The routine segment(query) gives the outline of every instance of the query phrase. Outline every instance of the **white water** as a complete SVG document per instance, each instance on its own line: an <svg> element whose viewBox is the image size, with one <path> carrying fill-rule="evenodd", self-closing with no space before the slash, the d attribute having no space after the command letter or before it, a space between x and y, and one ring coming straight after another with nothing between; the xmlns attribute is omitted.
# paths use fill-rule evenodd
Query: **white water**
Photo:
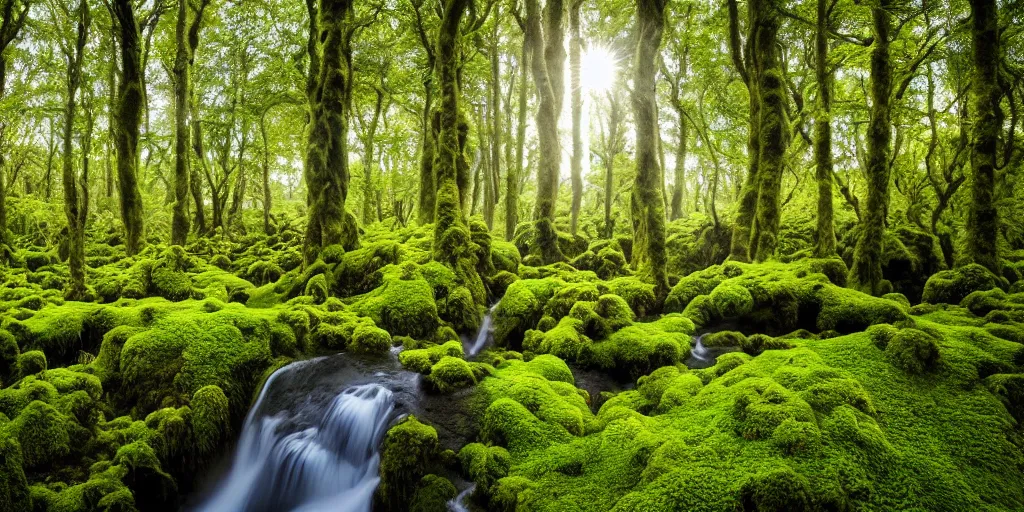
<svg viewBox="0 0 1024 512"><path fill-rule="evenodd" d="M449 512L469 512L469 509L464 504L466 500L475 489L475 484L471 485L471 486L459 493L457 497L447 502Z"/></svg>
<svg viewBox="0 0 1024 512"><path fill-rule="evenodd" d="M691 356L696 359L703 362L709 362L711 359L710 351L703 345L702 341L703 335L696 338L695 344L691 351Z"/></svg>
<svg viewBox="0 0 1024 512"><path fill-rule="evenodd" d="M260 406L268 389L280 372L276 372L267 382L257 402L246 419L236 455L229 473L214 495L195 510L206 512L244 511L249 512L293 511L370 512L373 493L379 482L379 456L377 448L387 426L394 404L392 392L376 384L354 386L347 389L333 399L315 426L302 427L285 428L288 419L285 414L268 417L260 415Z"/></svg>
<svg viewBox="0 0 1024 512"><path fill-rule="evenodd" d="M466 353L467 358L477 355L487 344L491 338L493 333L492 324L492 318L493 314L500 303L500 301L489 308L482 321L475 340Z"/></svg>

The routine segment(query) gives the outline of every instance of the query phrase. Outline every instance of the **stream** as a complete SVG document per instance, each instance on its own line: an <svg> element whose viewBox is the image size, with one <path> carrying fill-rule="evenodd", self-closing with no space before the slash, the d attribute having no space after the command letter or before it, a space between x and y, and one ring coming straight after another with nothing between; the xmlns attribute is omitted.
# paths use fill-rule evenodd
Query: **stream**
<svg viewBox="0 0 1024 512"><path fill-rule="evenodd" d="M361 358L346 353L294 362L277 370L268 378L246 419L232 459L187 509L199 512L327 512L367 512L372 509L373 495L379 482L380 444L389 426L406 415L414 414L436 428L441 448L457 450L477 437L477 427L463 405L473 389L465 389L443 396L426 393L421 389L419 374L403 370L398 360L398 348L382 358ZM620 391L632 387L630 383L618 383L596 372L572 367L578 385L596 396L602 391ZM488 310L475 337L463 339L467 359L476 356L493 341L492 316L498 304ZM705 348L697 336L687 366L701 368L713 365L721 350ZM451 512L468 512L467 502L474 489L472 484L447 504Z"/></svg>

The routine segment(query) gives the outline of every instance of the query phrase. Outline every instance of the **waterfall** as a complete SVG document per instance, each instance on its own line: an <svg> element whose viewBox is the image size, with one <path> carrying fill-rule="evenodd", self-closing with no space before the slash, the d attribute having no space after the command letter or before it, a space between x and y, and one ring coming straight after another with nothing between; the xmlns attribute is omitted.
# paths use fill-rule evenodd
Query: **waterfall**
<svg viewBox="0 0 1024 512"><path fill-rule="evenodd" d="M485 347L492 336L492 318L493 314L500 303L500 301L489 308L482 321L475 340L466 353L466 357L471 357L476 355Z"/></svg>
<svg viewBox="0 0 1024 512"><path fill-rule="evenodd" d="M474 483L464 490L455 498L447 502L448 510L450 512L469 512L469 509L464 504L470 494L472 494L476 487Z"/></svg>
<svg viewBox="0 0 1024 512"><path fill-rule="evenodd" d="M265 395L283 370L276 373L269 379L245 422L236 455L228 474L214 494L196 510L206 512L242 511L249 512L293 511L370 512L374 492L379 482L379 442L386 431L394 403L392 392L376 384L352 386L337 395L309 425L303 425L297 416L281 413L270 417L260 414Z"/></svg>

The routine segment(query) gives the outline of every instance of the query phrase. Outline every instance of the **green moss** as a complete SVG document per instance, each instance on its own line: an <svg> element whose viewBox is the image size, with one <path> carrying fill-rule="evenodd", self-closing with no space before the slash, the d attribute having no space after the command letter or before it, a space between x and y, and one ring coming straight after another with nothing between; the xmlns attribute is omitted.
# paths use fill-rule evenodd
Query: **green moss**
<svg viewBox="0 0 1024 512"><path fill-rule="evenodd" d="M3 435L0 439L0 512L20 512L30 510L30 496L26 478L22 468L23 459L20 445L14 438ZM0 422L0 433L4 426Z"/></svg>
<svg viewBox="0 0 1024 512"><path fill-rule="evenodd" d="M934 369L938 364L940 357L939 345L932 335L917 329L908 328L901 330L892 337L885 349L885 354L894 365L912 374L921 374Z"/></svg>
<svg viewBox="0 0 1024 512"><path fill-rule="evenodd" d="M22 377L39 374L47 369L47 360L45 354L41 351L34 350L20 354L17 360L18 374Z"/></svg>
<svg viewBox="0 0 1024 512"><path fill-rule="evenodd" d="M477 495L483 497L490 497L491 489L499 479L506 477L510 467L511 459L508 451L501 447L495 446L489 447L479 443L472 443L465 446L460 450L458 455L463 473L477 485Z"/></svg>
<svg viewBox="0 0 1024 512"><path fill-rule="evenodd" d="M132 492L136 499L137 505L141 510L150 510L164 507L166 503L175 499L177 492L177 487L173 479L160 467L160 462L152 448L144 442L136 441L119 448L113 460L114 464L122 466L128 470L123 479L124 483Z"/></svg>
<svg viewBox="0 0 1024 512"><path fill-rule="evenodd" d="M724 283L714 288L710 295L711 306L714 308L718 316L724 318L728 318L737 317L748 314L753 310L754 302L752 295L746 288L737 284L730 284Z"/></svg>
<svg viewBox="0 0 1024 512"><path fill-rule="evenodd" d="M743 483L740 493L743 510L763 512L778 512L789 511L796 512L812 510L810 500L811 491L810 484L805 477L798 474L790 468L781 468L756 475Z"/></svg>
<svg viewBox="0 0 1024 512"><path fill-rule="evenodd" d="M324 274L318 274L314 276L306 283L304 295L312 297L313 301L318 304L322 304L328 297L328 288L326 278Z"/></svg>
<svg viewBox="0 0 1024 512"><path fill-rule="evenodd" d="M391 336L387 331L376 327L365 325L361 325L356 327L352 336L352 342L349 346L349 350L356 353L377 354L382 354L387 353L391 346L392 341Z"/></svg>
<svg viewBox="0 0 1024 512"><path fill-rule="evenodd" d="M11 436L18 440L22 452L25 468L38 468L49 464L62 457L66 456L71 452L68 421L66 417L50 405L37 400L29 403L11 423L6 427Z"/></svg>
<svg viewBox="0 0 1024 512"><path fill-rule="evenodd" d="M691 336L694 331L694 324L681 315L667 315L656 321L649 323L639 323L618 330L605 340L582 346L579 356L580 363L586 366L596 367L611 373L634 379L659 367L674 364L685 358L689 354Z"/></svg>
<svg viewBox="0 0 1024 512"><path fill-rule="evenodd" d="M526 331L534 327L542 317L545 304L564 283L554 279L523 279L511 284L505 294L494 313L493 320L495 328L494 337L496 346L503 347L518 348L521 344Z"/></svg>
<svg viewBox="0 0 1024 512"><path fill-rule="evenodd" d="M450 341L441 345L437 345L426 348L406 350L402 351L399 355L399 360L406 369L423 374L430 373L432 366L445 357L463 358L464 354L461 342L457 341Z"/></svg>
<svg viewBox="0 0 1024 512"><path fill-rule="evenodd" d="M656 312L657 303L654 292L654 285L646 283L635 277L621 277L608 282L607 285L612 293L621 297L628 303L630 307L637 317L643 317Z"/></svg>
<svg viewBox="0 0 1024 512"><path fill-rule="evenodd" d="M170 268L161 266L153 269L151 276L151 283L153 294L175 301L185 300L191 297L193 293L192 279L187 273Z"/></svg>
<svg viewBox="0 0 1024 512"><path fill-rule="evenodd" d="M18 373L18 361L20 353L19 347L14 337L6 331L0 329L0 387L9 384Z"/></svg>
<svg viewBox="0 0 1024 512"><path fill-rule="evenodd" d="M419 338L428 338L433 335L440 323L433 290L428 282L416 273L406 275L398 266L389 266L384 269L382 286L363 296L353 304L353 309L358 313L372 318L375 324L394 335L404 335Z"/></svg>
<svg viewBox="0 0 1024 512"><path fill-rule="evenodd" d="M982 266L977 264L970 264L959 268L938 272L927 280L922 297L923 302L937 304L941 303L958 304L972 292L987 290L999 286L1000 282L998 277Z"/></svg>
<svg viewBox="0 0 1024 512"><path fill-rule="evenodd" d="M196 452L201 456L208 456L214 454L230 436L230 413L228 399L220 388L214 385L210 385L201 388L194 393L191 402L192 413L191 420L191 425L194 436L194 444Z"/></svg>
<svg viewBox="0 0 1024 512"><path fill-rule="evenodd" d="M402 510L412 500L421 479L429 473L431 464L438 453L438 438L435 429L418 421L414 416L408 416L404 420L392 427L386 434L382 445L380 470L381 478L377 493L379 500L386 510Z"/></svg>
<svg viewBox="0 0 1024 512"><path fill-rule="evenodd" d="M458 389L476 384L477 380L469 364L462 359L457 357L445 356L432 366L428 376L428 380L432 388L442 393L449 393Z"/></svg>
<svg viewBox="0 0 1024 512"><path fill-rule="evenodd" d="M428 474L421 479L407 509L411 512L437 512L447 510L447 502L453 499L457 496L458 492L455 486L446 478L432 474Z"/></svg>
<svg viewBox="0 0 1024 512"><path fill-rule="evenodd" d="M719 331L705 334L702 339L702 344L706 347L740 347L746 345L746 336L739 332L733 331Z"/></svg>

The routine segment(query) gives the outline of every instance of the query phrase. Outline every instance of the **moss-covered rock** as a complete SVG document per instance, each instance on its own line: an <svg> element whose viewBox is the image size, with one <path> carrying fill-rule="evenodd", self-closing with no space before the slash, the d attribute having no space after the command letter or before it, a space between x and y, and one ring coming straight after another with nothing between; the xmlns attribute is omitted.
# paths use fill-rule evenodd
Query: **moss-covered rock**
<svg viewBox="0 0 1024 512"><path fill-rule="evenodd" d="M988 290L1000 285L1000 280L986 268L977 264L970 264L959 268L939 272L930 277L925 285L922 297L923 302L937 304L941 303L958 304L972 292Z"/></svg>
<svg viewBox="0 0 1024 512"><path fill-rule="evenodd" d="M447 510L447 503L456 497L458 492L455 486L446 478L432 474L428 474L421 479L408 507L409 512L438 512Z"/></svg>
<svg viewBox="0 0 1024 512"><path fill-rule="evenodd" d="M469 363L459 357L445 356L431 367L427 382L437 391L443 393L448 393L458 389L476 384L477 380Z"/></svg>
<svg viewBox="0 0 1024 512"><path fill-rule="evenodd" d="M934 337L928 333L917 329L909 328L900 330L889 341L885 349L886 355L893 364L909 373L916 374L925 373L935 368L940 358L940 352L938 344Z"/></svg>
<svg viewBox="0 0 1024 512"><path fill-rule="evenodd" d="M385 510L403 510L412 500L419 486L420 480L430 472L430 468L438 454L438 437L435 429L418 421L414 416L409 416L390 429L384 438L381 450L381 462L380 466L381 480L377 492L378 500Z"/></svg>

